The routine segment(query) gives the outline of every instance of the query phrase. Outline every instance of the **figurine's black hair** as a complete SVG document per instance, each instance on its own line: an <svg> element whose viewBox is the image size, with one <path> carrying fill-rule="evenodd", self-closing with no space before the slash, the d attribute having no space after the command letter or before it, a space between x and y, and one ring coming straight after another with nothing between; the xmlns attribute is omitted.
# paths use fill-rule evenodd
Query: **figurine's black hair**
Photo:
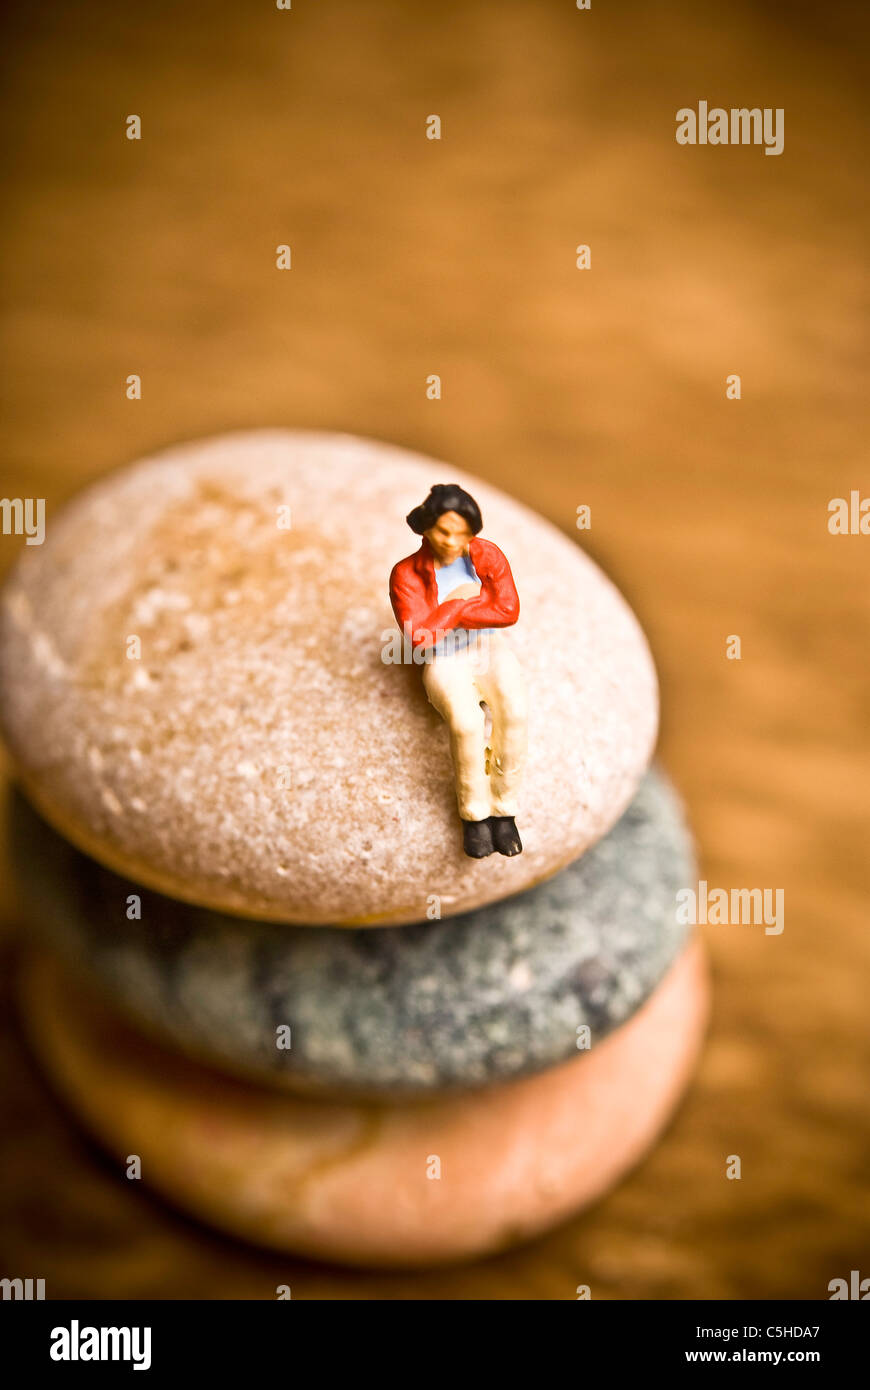
<svg viewBox="0 0 870 1390"><path fill-rule="evenodd" d="M454 511L465 519L474 535L479 533L483 525L480 509L471 495L457 485L434 485L423 503L412 510L406 518L408 526L418 535L430 529L445 512Z"/></svg>

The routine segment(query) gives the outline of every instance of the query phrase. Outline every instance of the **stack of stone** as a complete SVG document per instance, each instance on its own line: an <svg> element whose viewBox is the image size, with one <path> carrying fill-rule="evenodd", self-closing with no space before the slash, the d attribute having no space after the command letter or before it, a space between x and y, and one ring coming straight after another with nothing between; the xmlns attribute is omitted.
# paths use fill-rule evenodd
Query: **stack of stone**
<svg viewBox="0 0 870 1390"><path fill-rule="evenodd" d="M577 546L547 522L478 480L391 447L340 436L262 430L177 448L106 478L49 522L44 546L26 550L5 588L0 616L0 719L21 783L11 811L12 851L42 944L31 950L22 981L23 1012L35 1047L56 1084L120 1163L208 1222L269 1246L362 1264L424 1264L502 1248L571 1214L608 1189L652 1143L688 1080L704 1026L707 987L700 949L677 919L676 896L695 876L690 842L673 791L649 765L657 727L657 683L645 639L622 597ZM460 483L479 500L487 535L509 556L523 610L510 639L524 669L529 697L529 756L519 817L524 854L473 860L463 855L446 727L424 697L419 666L398 659L386 582L394 562L415 547L403 517L439 481Z"/></svg>

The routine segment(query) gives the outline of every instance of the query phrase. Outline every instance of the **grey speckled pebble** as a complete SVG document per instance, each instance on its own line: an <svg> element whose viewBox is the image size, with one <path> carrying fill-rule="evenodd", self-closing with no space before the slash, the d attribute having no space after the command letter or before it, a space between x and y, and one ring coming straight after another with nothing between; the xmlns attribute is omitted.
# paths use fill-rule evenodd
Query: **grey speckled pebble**
<svg viewBox="0 0 870 1390"><path fill-rule="evenodd" d="M242 922L147 892L86 859L50 830L18 796L11 817L12 850L35 921L58 947L105 983L116 1001L184 1050L235 1071L325 1094L396 1096L483 1085L537 1072L577 1054L577 1027L589 1024L592 1046L632 1015L656 986L682 947L688 929L676 923L675 894L694 880L692 847L676 797L659 773L649 773L627 813L603 841L551 880L511 899L449 919L366 931ZM276 1047L276 1028L289 1024L293 1044L289 1050ZM127 897L141 896L142 921L127 919Z"/></svg>

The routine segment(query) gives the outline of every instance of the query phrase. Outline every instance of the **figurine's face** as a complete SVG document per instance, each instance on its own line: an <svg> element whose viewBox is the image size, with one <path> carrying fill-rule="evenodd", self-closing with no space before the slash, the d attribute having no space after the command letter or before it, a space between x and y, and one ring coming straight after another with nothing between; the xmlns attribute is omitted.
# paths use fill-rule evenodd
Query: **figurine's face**
<svg viewBox="0 0 870 1390"><path fill-rule="evenodd" d="M424 533L439 563L443 565L450 564L465 553L472 538L473 534L466 520L456 512L448 511L440 516L433 526Z"/></svg>

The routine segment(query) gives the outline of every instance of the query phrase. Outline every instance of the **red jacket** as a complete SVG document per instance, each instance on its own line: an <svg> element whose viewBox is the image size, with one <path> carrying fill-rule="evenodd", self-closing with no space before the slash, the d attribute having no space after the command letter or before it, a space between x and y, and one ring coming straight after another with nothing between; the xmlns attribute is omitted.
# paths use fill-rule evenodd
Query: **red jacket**
<svg viewBox="0 0 870 1390"><path fill-rule="evenodd" d="M480 595L472 599L447 600L439 605L433 553L425 536L419 550L395 565L390 575L390 599L396 619L403 631L410 631L413 648L430 646L446 631L456 628L475 629L510 626L516 623L520 609L518 596L507 559L494 543L475 537L469 544L468 553L481 585Z"/></svg>

